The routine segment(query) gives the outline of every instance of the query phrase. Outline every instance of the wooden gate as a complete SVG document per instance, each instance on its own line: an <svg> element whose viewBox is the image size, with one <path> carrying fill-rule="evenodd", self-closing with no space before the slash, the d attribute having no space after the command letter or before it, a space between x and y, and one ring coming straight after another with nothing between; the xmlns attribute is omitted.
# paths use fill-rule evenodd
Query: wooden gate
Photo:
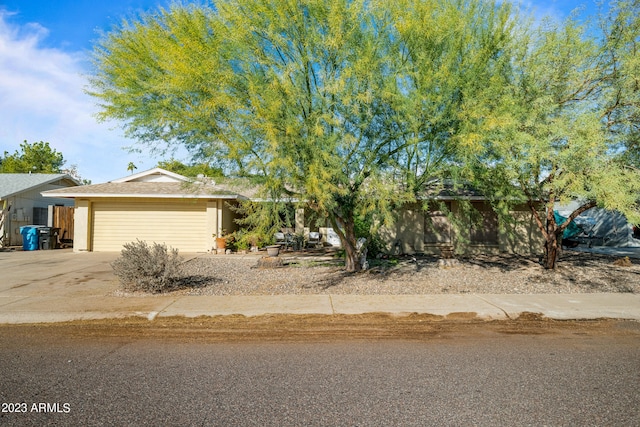
<svg viewBox="0 0 640 427"><path fill-rule="evenodd" d="M73 240L74 236L74 207L62 206L53 206L53 227L60 228L60 239L69 240Z"/></svg>

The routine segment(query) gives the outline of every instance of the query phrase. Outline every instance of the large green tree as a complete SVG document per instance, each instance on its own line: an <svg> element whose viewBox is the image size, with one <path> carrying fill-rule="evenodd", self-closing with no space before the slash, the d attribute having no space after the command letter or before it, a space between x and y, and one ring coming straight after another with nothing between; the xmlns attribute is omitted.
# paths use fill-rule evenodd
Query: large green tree
<svg viewBox="0 0 640 427"><path fill-rule="evenodd" d="M603 38L602 44L603 81L603 115L612 140L618 144L622 154L623 161L640 169L640 0L620 0L610 2L610 8L599 20L600 28Z"/></svg>
<svg viewBox="0 0 640 427"><path fill-rule="evenodd" d="M488 94L483 104L469 106L475 118L473 129L483 136L471 151L465 163L476 166L474 180L498 204L527 203L545 242L544 266L549 269L555 268L562 234L573 218L596 206L622 212L632 221L639 221L640 172L620 157L621 149L626 160L633 150L629 138L635 124L633 79L637 85L638 73L633 77L620 75L621 63L627 70L639 55L625 48L626 59L612 57L612 51L621 52L621 46L610 37L602 45L577 23L569 21L564 23L547 23L521 33L518 48L512 51L512 69L501 92ZM558 224L554 212L554 204L575 200L581 202L564 223ZM628 13L623 10L614 13Z"/></svg>
<svg viewBox="0 0 640 427"><path fill-rule="evenodd" d="M60 173L65 162L62 154L50 147L49 142L35 142L30 144L25 140L20 146L20 150L16 150L13 154L5 151L3 157L0 158L0 173Z"/></svg>
<svg viewBox="0 0 640 427"><path fill-rule="evenodd" d="M474 0L399 0L395 2L355 0L232 0L216 2L213 7L175 6L128 21L104 36L95 49L95 68L91 93L100 99L103 118L123 121L126 132L143 144L180 144L233 173L263 177L265 196L273 200L302 200L333 225L346 251L346 270L358 270L355 219L373 213L382 220L391 218L395 207L414 198L417 190L444 177L446 166L456 165L456 145L469 117L460 107L500 81L494 77L508 69L508 56L502 52L509 42L513 24L508 4Z"/></svg>

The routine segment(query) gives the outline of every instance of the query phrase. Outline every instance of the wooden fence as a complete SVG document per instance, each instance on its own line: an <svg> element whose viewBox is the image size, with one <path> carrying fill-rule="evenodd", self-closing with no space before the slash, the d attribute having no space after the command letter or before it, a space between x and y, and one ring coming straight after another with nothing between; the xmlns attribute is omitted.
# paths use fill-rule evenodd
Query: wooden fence
<svg viewBox="0 0 640 427"><path fill-rule="evenodd" d="M60 228L60 238L73 240L74 236L74 207L60 206L53 206L53 227Z"/></svg>

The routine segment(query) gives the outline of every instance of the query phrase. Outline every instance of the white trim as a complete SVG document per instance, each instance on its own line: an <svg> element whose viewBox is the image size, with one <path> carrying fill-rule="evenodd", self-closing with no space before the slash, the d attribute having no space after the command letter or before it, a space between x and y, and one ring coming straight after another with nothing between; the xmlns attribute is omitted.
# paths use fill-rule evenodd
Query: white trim
<svg viewBox="0 0 640 427"><path fill-rule="evenodd" d="M124 177L113 180L108 182L116 183L120 183L134 181L140 178L146 177L152 175L162 175L173 178L179 181L186 182L192 181L190 179L182 175L168 171L161 168L158 167L141 172Z"/></svg>

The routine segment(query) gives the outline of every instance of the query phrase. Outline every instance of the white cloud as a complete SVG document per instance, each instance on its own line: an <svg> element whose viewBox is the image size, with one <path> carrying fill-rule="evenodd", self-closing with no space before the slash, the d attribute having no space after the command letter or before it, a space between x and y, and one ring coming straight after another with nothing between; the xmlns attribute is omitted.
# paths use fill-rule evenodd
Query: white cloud
<svg viewBox="0 0 640 427"><path fill-rule="evenodd" d="M88 59L85 54L41 47L41 43L49 31L37 24L18 26L10 24L10 13L0 10L0 154L5 151L14 152L25 139L30 142L49 141L52 147L63 154L68 165L77 164L81 175L95 183L110 180L127 174L127 163L133 161L142 170L155 166L156 160L125 152L121 147L131 145L132 141L124 139L121 131L112 129L114 124L98 123L94 117L97 110L95 100L83 92L87 82L85 76L88 70Z"/></svg>

